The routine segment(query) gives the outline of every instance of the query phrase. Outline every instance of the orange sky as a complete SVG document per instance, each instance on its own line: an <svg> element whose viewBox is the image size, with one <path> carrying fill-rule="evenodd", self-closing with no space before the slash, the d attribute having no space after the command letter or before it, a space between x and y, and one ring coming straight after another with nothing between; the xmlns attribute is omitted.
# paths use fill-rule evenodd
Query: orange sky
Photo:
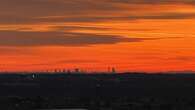
<svg viewBox="0 0 195 110"><path fill-rule="evenodd" d="M176 71L195 71L195 2L188 0L165 0L164 2L156 0L139 0L141 1L133 0L101 0L97 1L91 0L31 0L28 1L24 0L9 0L5 1L0 1L0 71L35 71L67 68L68 69L79 68L90 71L107 71L108 66L114 67L119 71L143 71L147 72Z"/></svg>

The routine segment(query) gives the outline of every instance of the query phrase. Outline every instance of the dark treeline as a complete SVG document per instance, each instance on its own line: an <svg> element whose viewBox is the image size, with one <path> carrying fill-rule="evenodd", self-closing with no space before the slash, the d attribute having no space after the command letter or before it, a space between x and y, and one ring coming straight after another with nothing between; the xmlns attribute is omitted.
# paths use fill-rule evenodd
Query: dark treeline
<svg viewBox="0 0 195 110"><path fill-rule="evenodd" d="M92 110L117 110L121 109L126 110L188 110L195 110L195 74L163 74L159 73L157 74L135 73L108 74L87 74L75 73L69 74L65 73L49 74L46 73L42 74L24 74L15 73L11 74L0 74L0 107L4 110L26 110L58 108L84 108Z"/></svg>

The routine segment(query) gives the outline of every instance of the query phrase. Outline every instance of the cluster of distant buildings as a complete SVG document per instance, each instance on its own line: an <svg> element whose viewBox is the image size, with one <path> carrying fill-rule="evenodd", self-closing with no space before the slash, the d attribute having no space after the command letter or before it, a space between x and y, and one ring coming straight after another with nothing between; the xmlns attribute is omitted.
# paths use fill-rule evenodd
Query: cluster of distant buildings
<svg viewBox="0 0 195 110"><path fill-rule="evenodd" d="M46 73L65 73L70 74L74 73L78 74L87 73L86 71L80 69L80 68L76 68L74 69L70 70L72 69L56 69L44 71ZM107 72L104 73L116 73L116 69L113 67L108 67L108 68Z"/></svg>
<svg viewBox="0 0 195 110"><path fill-rule="evenodd" d="M58 68L54 69L45 70L35 71L37 70L31 71L18 71L14 72L4 71L0 71L0 73L5 74L51 74L55 73L60 74L87 74L89 73L102 74L100 73L105 74L113 74L117 73L116 69L113 67L109 67L108 66L107 71L87 71L79 68L69 69L56 69Z"/></svg>

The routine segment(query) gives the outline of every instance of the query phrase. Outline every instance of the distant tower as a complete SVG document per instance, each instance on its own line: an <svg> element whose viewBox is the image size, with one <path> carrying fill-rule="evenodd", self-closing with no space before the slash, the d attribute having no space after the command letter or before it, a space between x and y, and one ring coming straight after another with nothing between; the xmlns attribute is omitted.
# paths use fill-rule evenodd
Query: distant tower
<svg viewBox="0 0 195 110"><path fill-rule="evenodd" d="M63 69L62 72L65 73L66 73L66 69Z"/></svg>
<svg viewBox="0 0 195 110"><path fill-rule="evenodd" d="M80 72L79 68L75 68L75 73L80 73Z"/></svg>
<svg viewBox="0 0 195 110"><path fill-rule="evenodd" d="M112 69L112 73L116 73L116 70L113 66Z"/></svg>
<svg viewBox="0 0 195 110"><path fill-rule="evenodd" d="M57 73L59 71L56 69L55 68L54 73Z"/></svg>

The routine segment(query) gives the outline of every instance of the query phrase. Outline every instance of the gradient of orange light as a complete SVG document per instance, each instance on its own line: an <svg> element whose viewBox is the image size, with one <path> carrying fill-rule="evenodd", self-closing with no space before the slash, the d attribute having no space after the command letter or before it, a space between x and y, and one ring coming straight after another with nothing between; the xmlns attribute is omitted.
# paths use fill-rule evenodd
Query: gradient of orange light
<svg viewBox="0 0 195 110"><path fill-rule="evenodd" d="M128 70L131 71L150 71L188 70L194 70L195 66L194 55L195 57L195 31L195 19L186 19L182 20L142 20L132 21L126 20L98 22L88 23L89 22L81 23L65 23L66 25L83 26L108 27L110 30L91 30L87 29L83 30L71 30L74 32L92 33L97 34L117 35L126 37L141 38L160 38L156 40L150 40L142 42L122 43L111 45L100 45L85 47L44 47L40 47L36 49L33 49L33 54L29 54L21 56L17 55L9 55L0 56L2 66L0 67L6 70L12 70L16 71L23 70L40 70L44 69L65 68L72 68L76 67L92 69L97 70L106 70L108 66L113 66L122 71ZM14 27L6 26L0 28L6 30L18 30L23 31L27 30L36 31L51 31L53 30L52 26L56 26L54 22L54 24L50 24L22 25L21 26L13 25ZM194 8L190 6L177 6L173 7L175 11L188 12L194 12ZM93 60L98 62L77 63L71 62L58 63L58 61L75 60ZM149 12L143 10L138 14L144 14ZM186 57L190 60L179 59L179 57ZM157 8L162 11L165 10L166 7ZM30 49L34 47L29 47ZM150 6L146 6L147 8Z"/></svg>

